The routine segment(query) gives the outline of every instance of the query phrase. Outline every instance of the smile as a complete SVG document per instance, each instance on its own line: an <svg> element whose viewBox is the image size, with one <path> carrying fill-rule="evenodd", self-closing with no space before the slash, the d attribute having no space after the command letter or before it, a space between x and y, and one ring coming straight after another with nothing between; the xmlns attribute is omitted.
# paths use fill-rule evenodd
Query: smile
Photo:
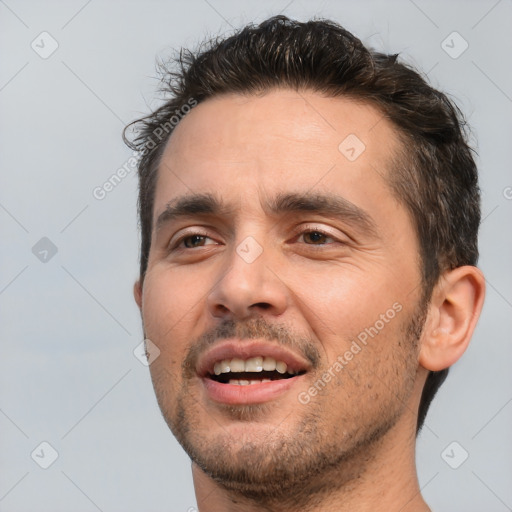
<svg viewBox="0 0 512 512"><path fill-rule="evenodd" d="M262 383L266 383L277 380L290 378L300 373L290 369L284 361L279 361L271 357L257 356L245 360L236 358L219 361L214 364L214 373L209 377L218 382L233 385L252 385Z"/></svg>
<svg viewBox="0 0 512 512"><path fill-rule="evenodd" d="M202 381L209 399L213 401L228 404L247 404L268 402L277 398L297 383L310 368L311 364L299 355L287 349L275 344L250 340L231 340L219 344L205 353L200 359L196 372Z"/></svg>

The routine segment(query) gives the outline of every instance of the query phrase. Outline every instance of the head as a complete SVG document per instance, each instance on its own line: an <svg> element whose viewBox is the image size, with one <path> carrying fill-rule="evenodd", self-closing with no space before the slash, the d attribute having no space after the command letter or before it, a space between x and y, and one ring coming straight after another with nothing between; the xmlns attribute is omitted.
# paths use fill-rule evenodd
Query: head
<svg viewBox="0 0 512 512"><path fill-rule="evenodd" d="M419 432L432 399L469 340L483 297L482 278L475 269L480 211L476 166L465 137L462 115L445 95L429 86L417 72L394 56L371 51L343 27L327 20L299 23L278 15L257 26L248 26L227 39L210 41L196 52L183 51L163 82L170 96L162 107L134 124L139 133L129 144L141 154L139 165L139 210L142 235L140 275L135 294L142 311L145 334L162 351L150 369L163 416L189 454L204 471L225 485L231 480L249 496L271 485L254 477L270 466L293 486L323 463L333 466L346 462L347 478L355 477L348 461L364 447L377 442L402 420ZM232 396L223 399L222 383L205 382L224 353L221 340L237 340L237 355L256 356L251 340L268 343L265 349L299 375L282 380L282 388L246 401ZM437 355L457 323L459 344L444 357ZM450 320L463 303L470 319ZM235 453L244 465L236 468L225 461ZM301 469L293 462L303 452L306 466Z"/></svg>

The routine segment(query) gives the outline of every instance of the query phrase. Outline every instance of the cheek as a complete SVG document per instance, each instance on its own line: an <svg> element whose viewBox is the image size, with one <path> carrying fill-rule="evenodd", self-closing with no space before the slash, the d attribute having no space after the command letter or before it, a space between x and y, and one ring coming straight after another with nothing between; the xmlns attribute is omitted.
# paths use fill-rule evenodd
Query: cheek
<svg viewBox="0 0 512 512"><path fill-rule="evenodd" d="M320 340L330 339L337 340L331 348L337 353L330 356L335 357L345 350L346 344L360 335L364 339L367 328L375 333L375 327L380 332L389 331L392 324L400 323L401 312L405 309L404 302L407 294L398 280L389 278L390 274L383 269L361 268L347 265L343 268L337 268L327 276L320 271L304 273L297 291L302 305L302 313L309 324L313 326Z"/></svg>
<svg viewBox="0 0 512 512"><path fill-rule="evenodd" d="M315 378L315 383L319 380L329 381L322 393L324 399L333 404L340 404L340 407L333 407L330 412L335 424L346 425L346 433L365 424L369 430L377 428L384 418L394 418L402 409L411 393L417 366L413 343L406 343L405 326L409 320L402 309L394 318L381 324L378 320L360 331L365 335L358 337L350 333L347 337L331 335L326 339L326 351L329 362Z"/></svg>
<svg viewBox="0 0 512 512"><path fill-rule="evenodd" d="M160 270L157 265L146 277L143 288L143 295L142 312L146 331L157 331L160 335L163 329L174 329L198 301L201 294L200 286L192 279L182 280L178 274L170 270Z"/></svg>
<svg viewBox="0 0 512 512"><path fill-rule="evenodd" d="M410 320L411 304L414 300L400 282L389 278L389 273L354 271L331 276L326 287L319 288L312 276L308 277L305 288L311 292L304 296L302 314L322 344L326 365L321 369L334 376L332 391L341 401L374 404L375 410L382 411L382 404L390 408L394 394L401 393L414 368L415 355L406 340L405 328ZM329 375L316 377L324 380L331 379Z"/></svg>
<svg viewBox="0 0 512 512"><path fill-rule="evenodd" d="M146 278L143 289L143 298L142 311L145 334L160 350L160 355L151 366L151 372L164 365L176 374L176 367L180 365L185 353L188 341L195 331L194 308L197 308L202 296L199 287L191 286L190 280L186 281L188 286L179 285L182 281L170 272L160 272L152 271Z"/></svg>
<svg viewBox="0 0 512 512"><path fill-rule="evenodd" d="M173 278L172 272L158 272L154 268L146 277L143 288L143 299L142 308L145 336L155 344L160 352L158 356L151 364L149 368L156 396L161 409L165 412L166 417L172 417L175 406L176 398L182 385L182 378L181 365L187 349L187 341L190 337L189 314L194 298L191 293L182 287L175 285L180 281Z"/></svg>

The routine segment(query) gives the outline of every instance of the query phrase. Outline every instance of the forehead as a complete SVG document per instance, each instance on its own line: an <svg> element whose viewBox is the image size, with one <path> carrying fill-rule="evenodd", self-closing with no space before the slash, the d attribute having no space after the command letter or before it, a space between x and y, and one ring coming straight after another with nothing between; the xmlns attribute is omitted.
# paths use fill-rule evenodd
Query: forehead
<svg viewBox="0 0 512 512"><path fill-rule="evenodd" d="M252 203L242 201L250 191L270 197L281 191L300 193L310 191L336 193L355 203L367 203L369 194L375 199L383 195L392 195L385 179L390 170L390 163L399 146L397 135L393 127L374 106L343 97L325 97L313 91L272 90L262 95L222 95L208 100L195 107L177 126L167 144L160 165L155 200L155 218L166 203L179 196L214 192L229 199L237 200L248 209Z"/></svg>

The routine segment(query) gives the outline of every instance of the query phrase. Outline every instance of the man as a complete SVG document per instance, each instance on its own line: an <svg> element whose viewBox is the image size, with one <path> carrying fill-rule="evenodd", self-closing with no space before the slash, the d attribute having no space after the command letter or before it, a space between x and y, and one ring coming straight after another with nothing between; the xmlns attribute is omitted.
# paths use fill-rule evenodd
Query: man
<svg viewBox="0 0 512 512"><path fill-rule="evenodd" d="M166 83L171 98L153 114L135 123L139 133L131 145L141 153L139 206L142 235L140 279L135 286L135 298L141 310L153 384L161 411L171 430L191 458L199 511L429 511L420 493L415 468L415 440L433 396L470 341L484 299L484 279L477 267L477 234L480 216L476 167L463 132L462 117L448 99L393 56L368 51L356 37L329 20L301 23L279 16L245 28L227 39L213 41L196 54L181 51L178 68L171 70Z"/></svg>

